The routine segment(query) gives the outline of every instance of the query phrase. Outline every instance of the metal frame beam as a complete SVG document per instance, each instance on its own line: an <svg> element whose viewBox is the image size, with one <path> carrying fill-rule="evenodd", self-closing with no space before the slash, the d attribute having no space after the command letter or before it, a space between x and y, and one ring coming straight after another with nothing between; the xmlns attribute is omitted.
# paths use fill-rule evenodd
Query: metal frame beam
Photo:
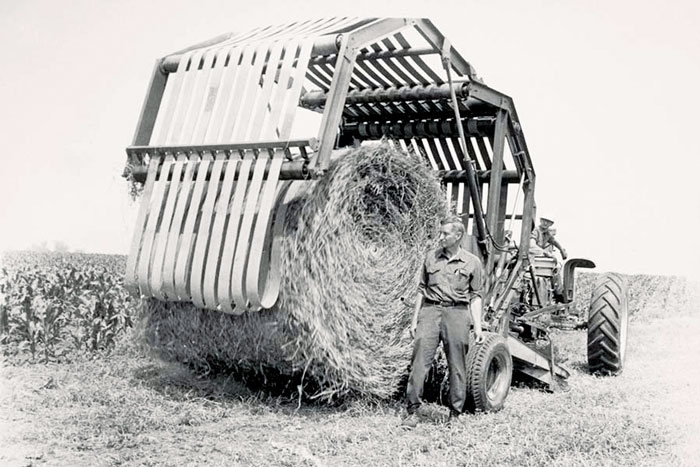
<svg viewBox="0 0 700 467"><path fill-rule="evenodd" d="M330 164L331 153L335 146L336 137L339 127L350 82L359 50L367 44L415 23L411 20L394 18L374 21L350 33L341 35L338 56L340 62L336 64L331 86L327 94L326 107L323 114L318 136L320 143L317 158L313 160L310 169L314 175L321 175L327 171Z"/></svg>
<svg viewBox="0 0 700 467"><path fill-rule="evenodd" d="M491 175L489 183L488 200L486 219L487 228L492 240L494 240L493 235L498 231L498 217L500 206L501 184L503 173L503 158L506 135L506 127L508 116L504 110L500 110L497 115L494 135L493 154L491 168ZM486 267L486 275L489 276L492 274L495 262L495 256L492 244L489 248Z"/></svg>
<svg viewBox="0 0 700 467"><path fill-rule="evenodd" d="M167 74L163 73L160 67L160 62L158 59L154 66L148 89L146 95L140 114L132 144L135 145L147 145L150 140L163 96L167 81Z"/></svg>

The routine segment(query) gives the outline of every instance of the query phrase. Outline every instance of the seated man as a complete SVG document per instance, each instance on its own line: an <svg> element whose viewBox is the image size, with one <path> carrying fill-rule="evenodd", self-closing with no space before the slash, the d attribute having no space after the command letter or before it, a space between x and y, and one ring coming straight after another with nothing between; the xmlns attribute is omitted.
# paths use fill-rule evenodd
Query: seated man
<svg viewBox="0 0 700 467"><path fill-rule="evenodd" d="M530 242L530 251L532 255L539 256L543 255L557 259L554 254L554 246L560 251L563 260L567 260L567 253L563 246L555 239L556 231L553 227L554 221L543 217L540 220L540 225L532 231ZM554 290L555 297L562 294L562 283L561 272L562 268L560 262L557 260L557 264L552 276L552 287Z"/></svg>
<svg viewBox="0 0 700 467"><path fill-rule="evenodd" d="M566 251L554 237L556 233L556 229L552 228L553 222L552 220L545 218L540 218L540 225L532 231L530 245L530 249L533 254L538 255L553 256L553 247L556 247L560 252L563 260L567 260L567 255Z"/></svg>

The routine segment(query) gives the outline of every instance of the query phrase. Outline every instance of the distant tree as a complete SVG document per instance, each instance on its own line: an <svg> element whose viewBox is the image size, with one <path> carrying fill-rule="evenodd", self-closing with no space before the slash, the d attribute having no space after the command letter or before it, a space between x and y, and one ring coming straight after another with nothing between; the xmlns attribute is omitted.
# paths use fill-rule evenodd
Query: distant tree
<svg viewBox="0 0 700 467"><path fill-rule="evenodd" d="M61 252L64 253L69 251L69 248L66 242L59 240L55 240L53 246L53 251L57 252Z"/></svg>
<svg viewBox="0 0 700 467"><path fill-rule="evenodd" d="M30 247L30 250L35 251L41 252L45 252L49 251L49 249L46 241L42 241L38 244L35 244Z"/></svg>

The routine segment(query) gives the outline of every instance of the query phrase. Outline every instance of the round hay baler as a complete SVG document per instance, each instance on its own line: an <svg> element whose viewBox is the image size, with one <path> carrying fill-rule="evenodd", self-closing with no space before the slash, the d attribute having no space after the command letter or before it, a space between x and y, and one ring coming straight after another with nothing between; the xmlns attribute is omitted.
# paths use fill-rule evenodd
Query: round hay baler
<svg viewBox="0 0 700 467"><path fill-rule="evenodd" d="M351 394L387 399L400 393L409 362L411 310L404 299L415 295L424 253L434 244L439 220L449 212L461 216L467 231L462 246L482 259L487 279L484 301L484 324L490 333L484 344L471 346L468 409L490 411L503 407L513 369L549 384L568 374L540 344L547 332L533 316L568 309L573 299L574 268L594 266L589 260L569 260L564 268L564 289L557 300L543 290L548 286L528 250L535 213L535 172L512 98L485 85L469 64L429 20L396 18L333 18L227 34L157 60L133 142L127 149L126 175L142 194L126 270L126 284L134 293L146 298L146 336L163 355L206 371L220 366L269 386L283 384L328 400ZM609 307L611 295L625 296L624 284L610 277L618 288L612 293L608 282L596 289L589 346L591 370L621 372L625 347L626 326L626 300ZM517 231L520 241L507 245L505 231ZM610 347L618 360L610 368Z"/></svg>

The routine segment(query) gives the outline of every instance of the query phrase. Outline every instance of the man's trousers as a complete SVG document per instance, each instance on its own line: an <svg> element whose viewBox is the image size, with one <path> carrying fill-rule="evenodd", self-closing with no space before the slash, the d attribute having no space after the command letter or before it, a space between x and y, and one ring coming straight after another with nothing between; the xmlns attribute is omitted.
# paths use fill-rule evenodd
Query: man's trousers
<svg viewBox="0 0 700 467"><path fill-rule="evenodd" d="M423 306L419 312L412 359L411 371L407 387L408 413L414 413L420 405L426 376L432 364L439 342L442 340L447 359L449 374L449 387L450 409L452 413L462 413L466 395L466 358L471 320L468 305L449 307L428 304Z"/></svg>

